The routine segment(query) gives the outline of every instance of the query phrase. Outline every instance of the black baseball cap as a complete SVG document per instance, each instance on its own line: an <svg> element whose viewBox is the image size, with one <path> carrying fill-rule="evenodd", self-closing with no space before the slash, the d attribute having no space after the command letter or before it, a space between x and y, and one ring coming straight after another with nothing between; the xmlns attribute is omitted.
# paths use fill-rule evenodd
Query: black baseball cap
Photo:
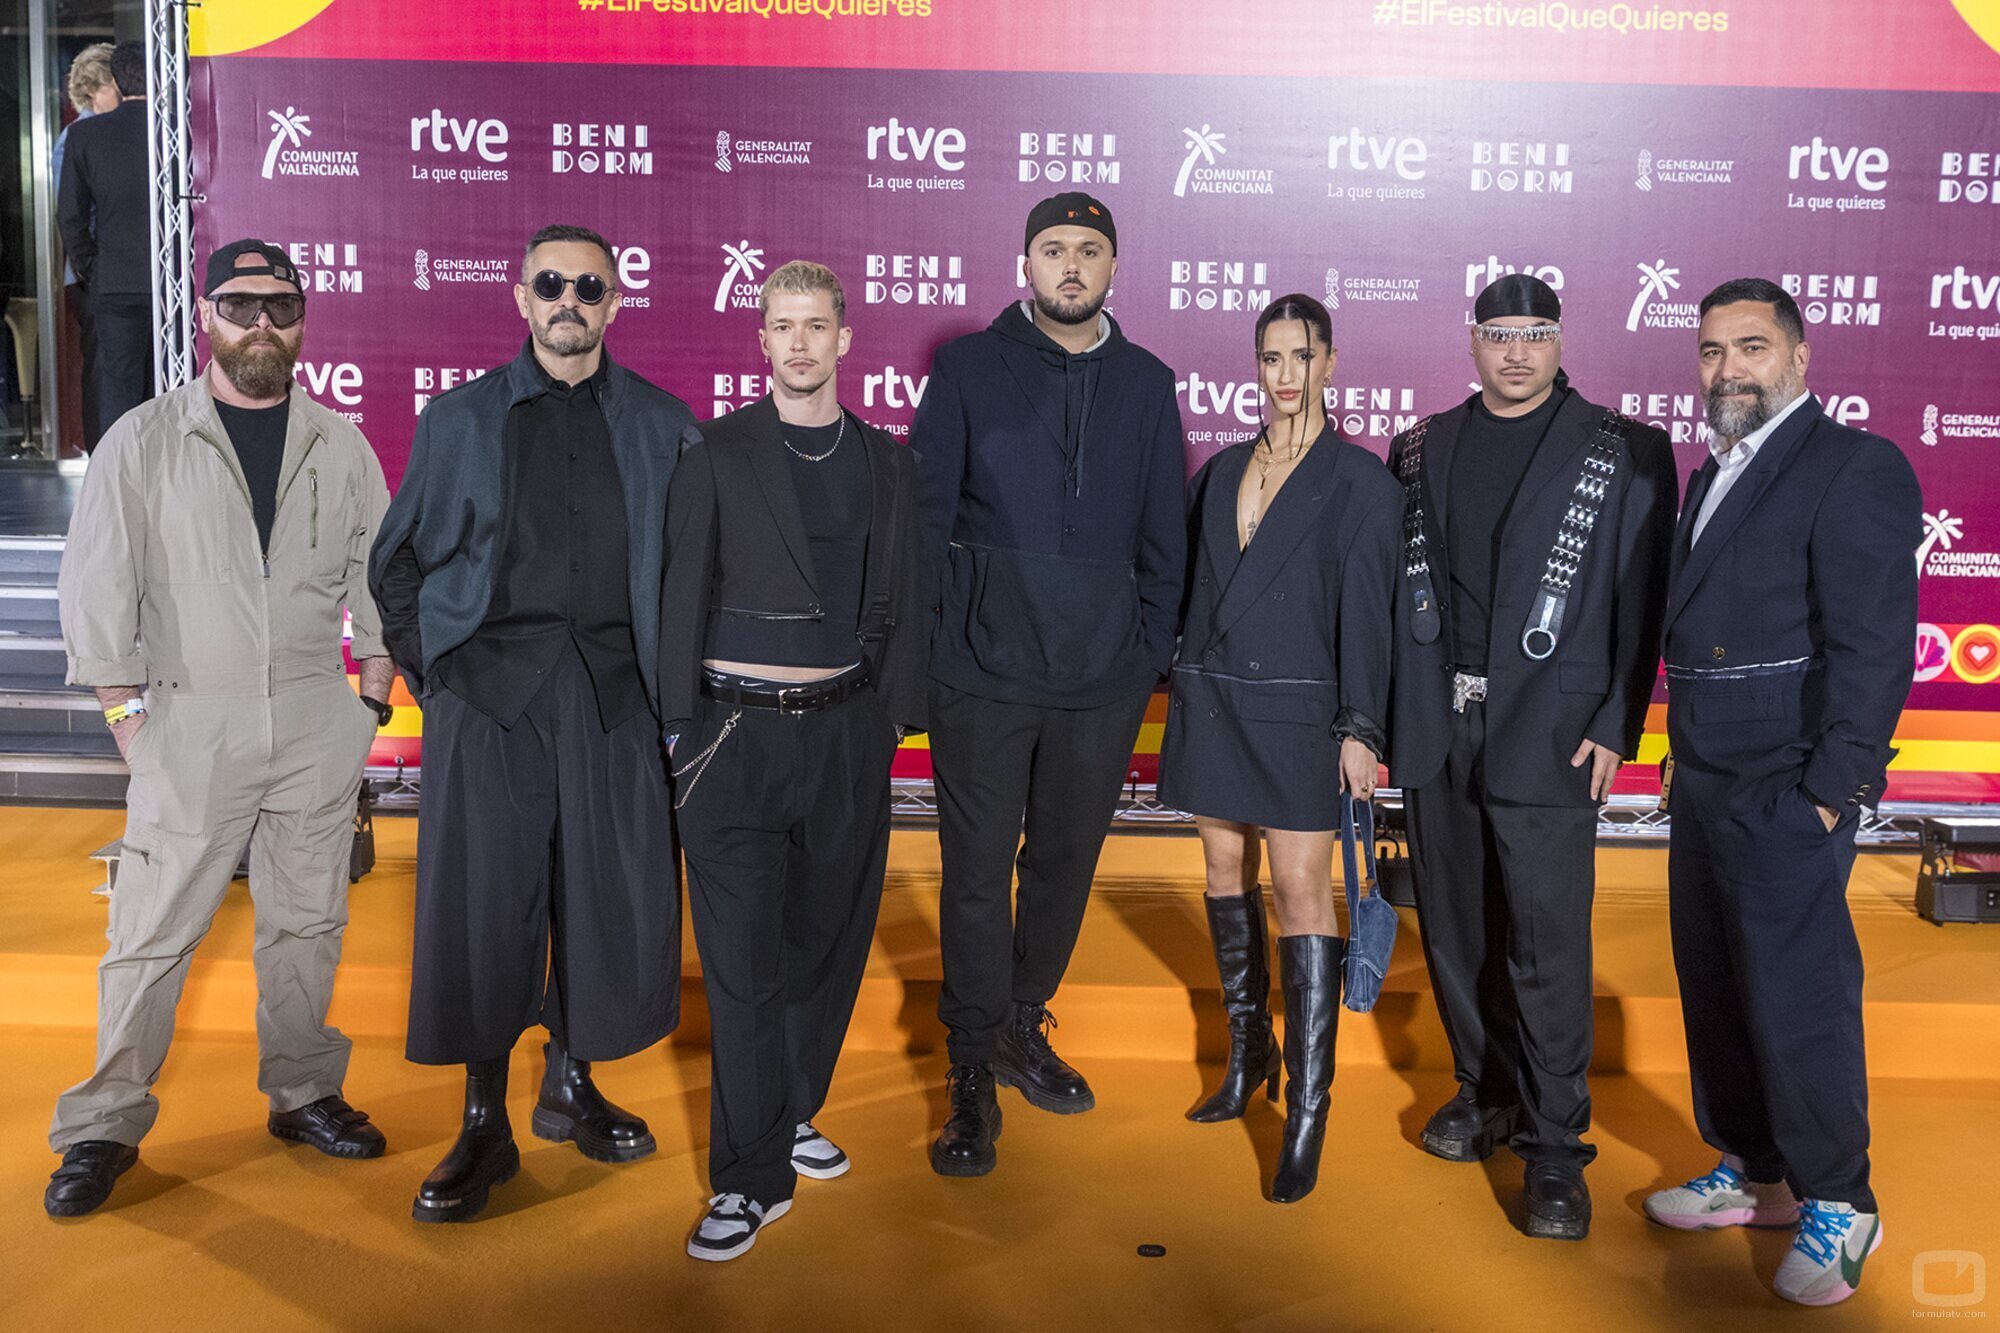
<svg viewBox="0 0 2000 1333"><path fill-rule="evenodd" d="M243 239L221 246L212 253L207 264L203 297L210 297L222 285L237 277L268 275L295 286L303 297L305 293L302 278L295 264L282 248L254 239ZM261 264L238 266L238 260L245 255L258 257L265 261Z"/></svg>
<svg viewBox="0 0 2000 1333"><path fill-rule="evenodd" d="M1042 200L1029 214L1024 239L1024 250L1031 248L1035 237L1048 228L1068 225L1079 226L1099 231L1109 241L1114 257L1118 251L1115 225L1108 207L1087 193L1071 191L1058 194Z"/></svg>

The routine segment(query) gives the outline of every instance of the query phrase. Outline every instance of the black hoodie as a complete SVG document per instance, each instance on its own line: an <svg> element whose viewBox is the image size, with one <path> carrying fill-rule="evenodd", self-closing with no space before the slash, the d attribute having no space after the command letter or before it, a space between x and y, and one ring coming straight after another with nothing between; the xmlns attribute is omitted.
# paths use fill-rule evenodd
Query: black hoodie
<svg viewBox="0 0 2000 1333"><path fill-rule="evenodd" d="M937 352L910 438L920 455L919 508L927 597L939 616L932 647L933 678L960 691L1007 702L1066 707L1097 707L1159 680L1170 664L1184 572L1184 445L1172 371L1154 356L1126 340L1108 315L1105 336L1087 352L1070 354L1040 331L1020 305L1009 305L986 330L949 342Z"/></svg>

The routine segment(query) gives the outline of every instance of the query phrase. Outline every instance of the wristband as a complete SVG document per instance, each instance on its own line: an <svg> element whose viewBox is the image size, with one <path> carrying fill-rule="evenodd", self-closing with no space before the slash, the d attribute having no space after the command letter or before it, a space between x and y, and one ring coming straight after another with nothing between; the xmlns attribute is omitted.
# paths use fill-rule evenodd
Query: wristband
<svg viewBox="0 0 2000 1333"><path fill-rule="evenodd" d="M142 698L135 697L123 703L104 710L104 716L108 725L116 725L133 717L145 715L148 710Z"/></svg>

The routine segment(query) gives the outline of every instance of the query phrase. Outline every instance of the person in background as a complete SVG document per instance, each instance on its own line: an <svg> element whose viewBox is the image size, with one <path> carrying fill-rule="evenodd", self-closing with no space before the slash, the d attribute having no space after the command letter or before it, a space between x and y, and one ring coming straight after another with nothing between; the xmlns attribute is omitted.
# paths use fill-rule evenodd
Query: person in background
<svg viewBox="0 0 2000 1333"><path fill-rule="evenodd" d="M83 49L73 60L67 78L67 93L79 121L114 110L123 99L111 70L111 57L115 49L110 43L97 43ZM79 385L84 438L94 443L103 433L97 410L98 388L96 383L94 335L89 302L67 255L64 262L65 305L77 320L81 352ZM59 132L52 151L52 186L60 199L64 160L71 124Z"/></svg>

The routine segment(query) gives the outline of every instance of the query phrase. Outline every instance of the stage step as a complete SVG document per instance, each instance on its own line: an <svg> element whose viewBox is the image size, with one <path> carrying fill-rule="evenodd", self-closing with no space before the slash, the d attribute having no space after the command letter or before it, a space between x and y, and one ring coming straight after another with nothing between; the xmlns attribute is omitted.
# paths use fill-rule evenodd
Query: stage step
<svg viewBox="0 0 2000 1333"><path fill-rule="evenodd" d="M1109 842L1076 957L1055 1004L1059 1049L1080 1059L1126 1057L1178 1061L1219 1059L1226 1039L1200 896L1198 845L1191 840L1113 837ZM1867 1015L1870 1067L1878 1077L1929 1077L1946 1068L1959 1077L2000 1079L2000 930L1932 926L1913 915L1915 857L1862 856L1849 897L1870 969ZM0 893L0 1023L65 1028L95 1023L95 964L103 946L104 904L90 893L104 878L90 853L121 833L114 812L0 810L0 850L14 871ZM1667 930L1663 851L1602 850L1596 916L1597 1070L1684 1071L1685 1048ZM936 839L930 832L893 835L890 879L848 1046L853 1050L928 1053L939 1050ZM401 1037L406 1019L416 821L377 817L377 869L354 887L333 1021L355 1036ZM1339 1038L1342 1061L1435 1071L1449 1069L1448 1051L1430 994L1412 913L1405 912L1395 958L1376 1012L1344 1015ZM179 1020L188 1031L247 1033L254 1029L255 985L249 957L252 922L245 885L236 884L193 968ZM684 1042L705 1041L705 1020L695 950L684 939Z"/></svg>

